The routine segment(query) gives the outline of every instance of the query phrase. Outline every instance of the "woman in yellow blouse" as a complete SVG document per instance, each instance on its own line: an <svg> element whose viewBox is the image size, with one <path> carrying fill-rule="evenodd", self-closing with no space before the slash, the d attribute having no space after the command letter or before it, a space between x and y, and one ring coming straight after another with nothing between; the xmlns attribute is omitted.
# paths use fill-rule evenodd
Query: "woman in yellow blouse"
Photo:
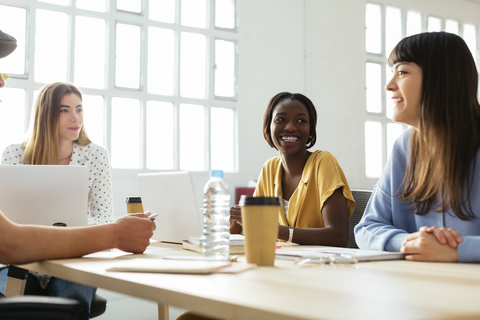
<svg viewBox="0 0 480 320"><path fill-rule="evenodd" d="M269 103L263 117L263 131L265 139L269 145L279 151L279 156L269 159L264 165L259 177L254 196L269 196L282 197L284 204L284 212L279 215L278 239L301 244L340 246L346 246L348 235L348 220L356 206L345 176L335 157L327 151L308 151L316 142L316 129L317 115L313 103L304 95L297 93L282 92L274 96ZM242 229L240 212L238 205L231 208L231 233L240 233Z"/></svg>

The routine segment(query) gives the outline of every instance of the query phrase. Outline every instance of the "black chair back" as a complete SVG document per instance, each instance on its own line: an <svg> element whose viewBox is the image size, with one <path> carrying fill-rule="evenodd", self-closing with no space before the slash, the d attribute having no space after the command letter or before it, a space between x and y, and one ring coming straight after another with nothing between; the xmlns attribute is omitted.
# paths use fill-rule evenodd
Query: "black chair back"
<svg viewBox="0 0 480 320"><path fill-rule="evenodd" d="M355 200L356 204L355 210L349 220L347 248L354 248L358 249L358 246L355 240L354 231L354 227L358 224L362 217L364 213L365 208L370 198L372 191L363 189L352 189L352 194Z"/></svg>

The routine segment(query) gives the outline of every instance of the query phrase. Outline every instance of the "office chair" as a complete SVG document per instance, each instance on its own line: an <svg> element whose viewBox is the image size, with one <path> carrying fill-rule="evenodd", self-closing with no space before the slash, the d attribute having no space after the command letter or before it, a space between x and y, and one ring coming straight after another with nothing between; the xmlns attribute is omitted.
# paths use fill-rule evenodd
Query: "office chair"
<svg viewBox="0 0 480 320"><path fill-rule="evenodd" d="M48 299L53 298L67 300L62 302L59 299L58 302L53 301L52 306L50 306L47 300L35 300L35 298L43 298L36 296L21 296L17 298L25 298L27 303L24 307L21 302L25 300L18 299L12 306L5 306L5 308L10 307L14 312L23 309L33 308L31 309L39 308L39 310L46 310L46 312L50 312L50 307L54 307L55 312L61 312L64 308L67 312L71 312L73 307L67 302L71 299L67 299L52 297L42 297ZM91 303L90 314L90 319L102 315L106 310L106 306L107 300L103 297L97 294L96 293ZM29 270L10 265L8 273L8 277L16 280L25 281ZM22 288L18 290L22 292L15 291L14 295L23 294L24 284ZM0 310L1 320L5 319L0 306ZM61 304L61 308L55 305L55 303ZM30 318L12 318L13 319L30 319ZM11 297L5 299L8 300L18 297ZM31 302L26 298L32 297ZM77 319L69 317L64 319ZM50 319L47 315L44 319ZM2 298L0 301L5 302ZM65 318L57 318L61 320ZM0 297L4 297L2 294ZM76 302L76 300L70 300ZM8 302L4 303L8 305ZM28 310L24 311L28 313ZM35 320L35 317L31 318ZM51 319L57 319L56 317ZM8 288L8 281L7 286Z"/></svg>
<svg viewBox="0 0 480 320"><path fill-rule="evenodd" d="M32 296L26 296L4 297L4 295L0 293L0 319L5 320L73 320L77 319L81 309L81 304L76 300L54 297Z"/></svg>
<svg viewBox="0 0 480 320"><path fill-rule="evenodd" d="M352 215L349 220L347 248L353 248L358 249L358 245L356 243L354 233L354 227L358 224L362 217L364 213L365 208L370 198L372 192L371 190L357 189L352 189L351 191L353 196L356 203L356 207Z"/></svg>

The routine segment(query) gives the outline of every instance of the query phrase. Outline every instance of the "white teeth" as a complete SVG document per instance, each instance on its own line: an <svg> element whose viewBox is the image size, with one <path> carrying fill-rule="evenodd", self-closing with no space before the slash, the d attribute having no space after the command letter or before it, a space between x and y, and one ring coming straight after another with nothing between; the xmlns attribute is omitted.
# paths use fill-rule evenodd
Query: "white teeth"
<svg viewBox="0 0 480 320"><path fill-rule="evenodd" d="M395 98L393 99L394 103L398 103L404 100L401 98Z"/></svg>
<svg viewBox="0 0 480 320"><path fill-rule="evenodd" d="M294 142L298 140L300 138L296 137L288 136L284 136L280 138L283 139L281 140L288 142Z"/></svg>

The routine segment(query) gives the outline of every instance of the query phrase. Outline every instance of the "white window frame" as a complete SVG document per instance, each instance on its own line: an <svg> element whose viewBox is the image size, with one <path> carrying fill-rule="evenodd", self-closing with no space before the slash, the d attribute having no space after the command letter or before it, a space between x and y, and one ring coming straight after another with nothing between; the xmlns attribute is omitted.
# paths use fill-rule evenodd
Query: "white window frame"
<svg viewBox="0 0 480 320"><path fill-rule="evenodd" d="M206 0L207 11L206 16L207 21L205 29L183 26L180 23L181 0L176 0L175 23L171 24L152 20L148 18L149 0L142 0L142 14L121 11L116 9L116 0L107 0L107 12L98 12L79 9L75 6L75 0L70 0L70 6L63 6L40 2L36 0L0 0L0 5L5 5L27 9L27 20L25 75L12 75L7 84L11 88L21 88L26 90L25 113L25 126L27 130L33 101L33 92L40 89L44 84L35 82L33 73L35 66L34 54L35 36L35 13L37 9L43 9L63 12L69 14L69 37L67 82L74 82L74 71L75 17L78 15L106 20L106 54L105 63L106 81L104 89L97 89L78 87L84 95L100 95L104 97L104 141L95 142L104 145L111 155L112 101L113 97L138 99L140 103L141 135L140 147L141 151L140 159L140 168L136 169L112 168L116 170L135 172L156 171L147 169L146 162L146 102L150 100L157 101L171 102L174 107L174 166L173 170L179 170L179 115L179 105L183 103L201 105L205 106L205 162L206 166L204 171L210 170L210 107L221 107L233 109L235 113L234 122L235 147L234 152L234 172L238 172L238 103L237 99L238 87L238 5L236 0L235 21L235 29L224 29L215 27L215 0ZM147 89L148 49L148 30L150 26L173 30L175 39L174 94L169 96L148 93ZM179 75L180 67L179 55L180 47L180 32L189 32L206 35L206 91L204 99L185 98L179 95L180 79ZM141 26L140 89L119 88L115 86L115 59L116 23L122 23ZM214 96L215 54L215 42L218 39L235 42L235 82L234 97L218 97ZM21 141L11 141L16 144Z"/></svg>

